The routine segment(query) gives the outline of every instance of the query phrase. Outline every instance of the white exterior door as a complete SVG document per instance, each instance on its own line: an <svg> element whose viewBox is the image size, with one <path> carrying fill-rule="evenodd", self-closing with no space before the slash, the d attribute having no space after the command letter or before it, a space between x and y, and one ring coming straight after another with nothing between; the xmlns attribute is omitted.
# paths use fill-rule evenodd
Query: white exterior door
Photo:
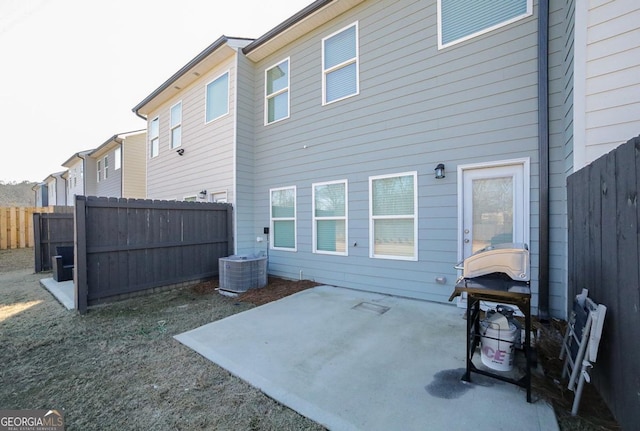
<svg viewBox="0 0 640 431"><path fill-rule="evenodd" d="M529 159L522 159L489 164L467 165L459 166L459 259L462 260L484 247L501 243L529 243Z"/></svg>
<svg viewBox="0 0 640 431"><path fill-rule="evenodd" d="M530 188L529 169L529 159L520 159L500 162L458 166L458 223L459 237L458 258L459 262L481 249L488 246L501 243L524 243L529 245L529 192ZM466 309L466 293L458 297L457 306ZM494 308L496 304L483 302L480 307L484 310ZM516 314L521 315L517 309Z"/></svg>

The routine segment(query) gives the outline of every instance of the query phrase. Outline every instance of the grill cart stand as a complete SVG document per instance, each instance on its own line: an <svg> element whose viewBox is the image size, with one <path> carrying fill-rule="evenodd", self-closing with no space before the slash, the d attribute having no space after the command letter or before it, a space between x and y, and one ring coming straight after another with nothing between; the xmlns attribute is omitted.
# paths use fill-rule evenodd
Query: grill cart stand
<svg viewBox="0 0 640 431"><path fill-rule="evenodd" d="M449 300L450 301L464 292L467 294L467 334L466 357L466 371L462 379L471 382L471 372L491 377L525 388L527 402L531 403L531 374L532 356L530 335L531 331L531 313L530 308L531 296L529 283L502 279L478 277L473 279L459 279ZM526 358L525 375L518 379L512 378L476 367L472 360L480 341L481 334L480 319L480 301L488 301L517 306L524 315L525 323L525 335L523 345L523 350Z"/></svg>

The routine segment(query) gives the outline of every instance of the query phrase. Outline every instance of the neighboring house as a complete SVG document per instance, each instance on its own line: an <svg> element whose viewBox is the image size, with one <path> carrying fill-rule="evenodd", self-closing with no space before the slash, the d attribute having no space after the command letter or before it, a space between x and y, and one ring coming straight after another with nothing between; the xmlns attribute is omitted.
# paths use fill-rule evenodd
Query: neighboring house
<svg viewBox="0 0 640 431"><path fill-rule="evenodd" d="M619 0L606 2L595 2L575 1L575 24L573 76L573 164L574 170L578 170L633 137L640 135L640 3L634 0Z"/></svg>
<svg viewBox="0 0 640 431"><path fill-rule="evenodd" d="M63 206L67 205L67 188L66 181L64 177L65 171L60 171L62 172L53 173L48 176L44 181L46 183L48 191L48 205L57 206Z"/></svg>
<svg viewBox="0 0 640 431"><path fill-rule="evenodd" d="M235 203L234 176L236 125L237 110L235 101L236 85L239 71L238 64L240 60L239 52L250 40L221 37L146 98L133 109L135 113L148 121L147 172L147 197L153 199L218 201Z"/></svg>
<svg viewBox="0 0 640 431"><path fill-rule="evenodd" d="M41 182L34 185L32 189L34 192L34 201L36 207L43 207L48 206L48 196L47 185L45 182Z"/></svg>
<svg viewBox="0 0 640 431"><path fill-rule="evenodd" d="M80 195L84 196L94 194L95 186L95 168L89 158L89 154L94 150L85 150L74 154L61 165L68 169L63 175L67 185L66 196L66 201L68 206L75 206L75 196Z"/></svg>
<svg viewBox="0 0 640 431"><path fill-rule="evenodd" d="M566 317L567 297L566 176L595 156L638 133L637 118L616 106L637 107L637 99L618 90L620 104L611 107L600 90L613 92L616 76L624 77L628 90L637 91L637 6L630 0L588 7L582 2L575 11L573 1L549 1L463 2L459 0L392 2L365 0L318 0L253 42L222 36L132 109L148 121L148 197L162 199L215 200L213 193L223 193L234 206L235 251L240 254L269 250L269 273L288 278L304 278L334 285L447 303L457 276L454 264L486 245L507 241L528 243L531 251L533 310L542 317ZM616 118L628 121L624 128L601 139L583 139L573 148L579 133L602 132ZM627 51L610 64L602 44L619 44L616 52ZM573 82L585 78L584 90ZM579 42L588 48L581 55Z"/></svg>
<svg viewBox="0 0 640 431"><path fill-rule="evenodd" d="M141 130L113 135L101 145L89 154L92 168L95 172L95 188L88 193L98 196L134 198L146 198L146 130Z"/></svg>

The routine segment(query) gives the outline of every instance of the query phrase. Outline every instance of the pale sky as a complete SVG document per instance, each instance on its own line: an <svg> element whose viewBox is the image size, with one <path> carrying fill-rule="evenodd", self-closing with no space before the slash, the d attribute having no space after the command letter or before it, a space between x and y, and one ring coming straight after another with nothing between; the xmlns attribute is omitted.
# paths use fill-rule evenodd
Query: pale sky
<svg viewBox="0 0 640 431"><path fill-rule="evenodd" d="M145 128L146 123L130 110L193 58L222 35L240 37L257 38L314 1L311 0L44 0L0 0L0 181L41 181L51 173L62 171L61 164L76 152L97 147L115 134Z"/></svg>

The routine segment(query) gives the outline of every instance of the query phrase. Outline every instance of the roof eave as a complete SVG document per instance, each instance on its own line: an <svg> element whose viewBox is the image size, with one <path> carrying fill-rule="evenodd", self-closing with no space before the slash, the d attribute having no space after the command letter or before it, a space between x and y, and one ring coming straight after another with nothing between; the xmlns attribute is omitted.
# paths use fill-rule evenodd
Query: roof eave
<svg viewBox="0 0 640 431"><path fill-rule="evenodd" d="M327 23L366 0L317 0L265 34L243 48L243 52L252 62L257 62L263 59L289 44L292 43L315 29Z"/></svg>
<svg viewBox="0 0 640 431"><path fill-rule="evenodd" d="M143 109L155 99L160 96L173 86L178 80L186 75L211 55L226 45L231 41L252 41L253 39L233 37L230 37L223 35L205 49L180 69L132 109L135 114L144 119L148 112Z"/></svg>

